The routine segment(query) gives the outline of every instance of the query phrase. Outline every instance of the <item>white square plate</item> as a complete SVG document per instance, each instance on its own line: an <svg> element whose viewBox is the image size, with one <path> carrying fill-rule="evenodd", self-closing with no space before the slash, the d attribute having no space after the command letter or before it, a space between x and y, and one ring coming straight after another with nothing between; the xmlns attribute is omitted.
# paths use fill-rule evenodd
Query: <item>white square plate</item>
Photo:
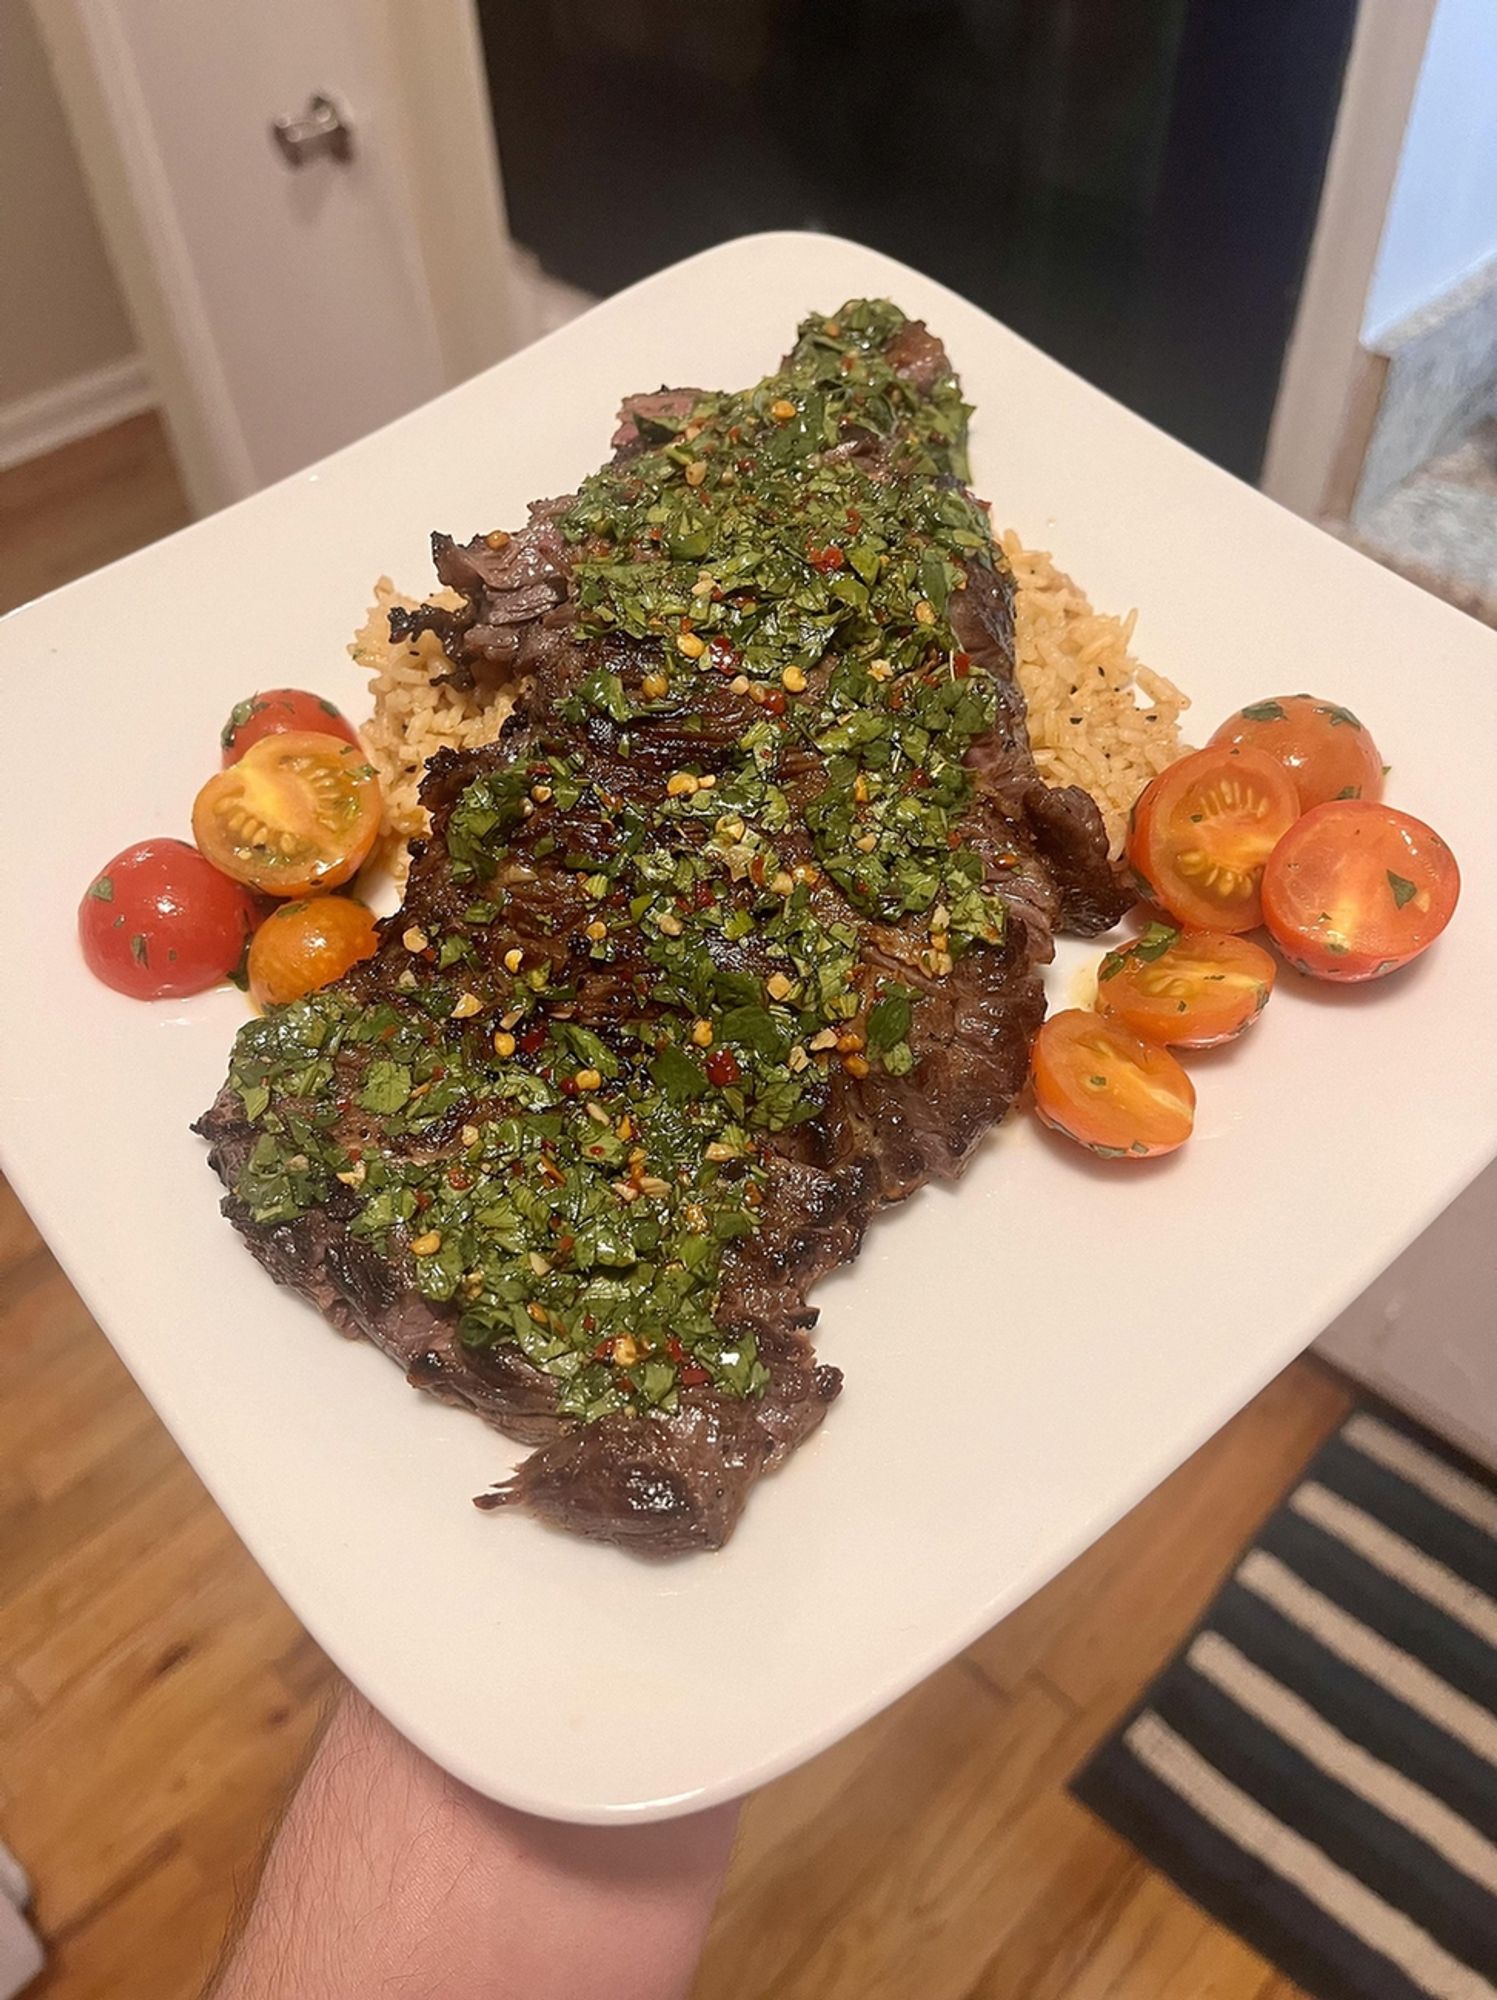
<svg viewBox="0 0 1497 2000"><path fill-rule="evenodd" d="M734 242L652 278L462 388L299 476L0 623L10 736L3 793L5 978L0 986L0 1130L20 1193L99 1320L274 1583L347 1674L422 1748L480 1790L542 1814L594 1822L669 1815L744 1791L820 1749L918 1680L1023 1599L1181 1460L1344 1307L1497 1151L1497 1069L1489 1055L1497 956L1493 774L1497 767L1497 637L1296 520L1087 387L948 290L870 251L824 236L771 235ZM1199 739L1242 701L1307 686L1359 710L1392 763L1391 797L1445 832L1466 874L1454 927L1419 967L1366 990L1319 989L1289 976L1246 1046L1196 1064L1201 1113L1193 1145L1156 1169L1095 1164L1018 1118L990 1139L959 1191L930 1189L877 1226L858 1265L822 1287L818 1348L848 1379L820 1435L758 1491L726 1552L655 1567L468 1504L520 1454L477 1420L415 1393L373 1348L346 1344L261 1272L217 1210L219 1190L188 1124L213 1098L245 1003L233 990L151 1007L119 998L86 975L74 942L74 908L95 867L135 838L183 831L232 701L261 685L303 684L363 713L364 683L343 652L380 571L423 589L431 528L466 534L522 519L527 500L566 489L601 459L622 394L667 382L739 387L775 365L803 315L858 294L887 294L942 335L975 405L975 484L1029 543L1050 546L1104 608L1140 607L1140 654L1195 695ZM1059 997L1097 948L1070 946L1052 977Z"/></svg>

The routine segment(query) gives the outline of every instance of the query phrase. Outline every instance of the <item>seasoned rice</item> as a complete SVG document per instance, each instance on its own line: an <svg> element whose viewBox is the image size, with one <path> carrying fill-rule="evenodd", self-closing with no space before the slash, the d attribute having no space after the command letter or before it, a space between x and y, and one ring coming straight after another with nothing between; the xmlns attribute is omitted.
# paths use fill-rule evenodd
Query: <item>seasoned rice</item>
<svg viewBox="0 0 1497 2000"><path fill-rule="evenodd" d="M350 657L371 675L372 714L359 733L381 780L384 808L382 831L388 862L397 876L404 876L406 841L427 831L427 816L419 802L419 787L427 761L443 747L467 748L493 741L514 704L511 689L486 696L433 682L451 666L435 634L424 633L409 641L393 641L388 628L391 608L415 609L417 601L396 591L389 577L380 577L374 587L374 603L349 648ZM454 610L463 602L455 593L440 590L425 601Z"/></svg>
<svg viewBox="0 0 1497 2000"><path fill-rule="evenodd" d="M1141 664L1130 651L1136 611L1121 619L1094 610L1086 596L1046 552L1027 549L1011 529L1001 539L1017 583L1017 671L1027 705L1029 735L1037 766L1049 783L1082 785L1102 809L1114 855L1120 853L1129 809L1147 781L1183 753L1177 720L1189 701L1173 684ZM404 873L405 842L427 829L418 794L426 761L442 747L465 748L493 741L514 704L513 688L482 695L432 683L450 666L434 634L398 642L389 635L388 614L393 607L416 607L382 576L365 623L349 648L353 660L372 675L373 714L360 733L382 781L388 859L398 875ZM454 609L462 600L441 591L426 601Z"/></svg>
<svg viewBox="0 0 1497 2000"><path fill-rule="evenodd" d="M1042 551L1027 549L1011 529L1001 539L1017 584L1016 641L1018 679L1026 700L1030 742L1040 774L1055 785L1079 785L1091 793L1103 813L1114 855L1121 851L1130 806L1150 779L1185 752L1176 722L1189 701L1178 688L1137 661L1130 651L1137 611L1122 619L1094 611L1084 592Z"/></svg>

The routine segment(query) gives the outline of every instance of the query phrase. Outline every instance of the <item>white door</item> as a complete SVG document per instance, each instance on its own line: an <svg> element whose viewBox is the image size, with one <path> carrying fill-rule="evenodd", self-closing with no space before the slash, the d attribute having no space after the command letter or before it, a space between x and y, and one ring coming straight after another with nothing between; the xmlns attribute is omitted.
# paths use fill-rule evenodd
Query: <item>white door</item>
<svg viewBox="0 0 1497 2000"><path fill-rule="evenodd" d="M259 0L242 9L199 0L34 0L105 227L197 503L216 506L291 472L420 403L510 348L513 325L497 175L469 0ZM274 141L275 120L300 118L318 94L330 98L348 135L347 158L313 136L296 165Z"/></svg>

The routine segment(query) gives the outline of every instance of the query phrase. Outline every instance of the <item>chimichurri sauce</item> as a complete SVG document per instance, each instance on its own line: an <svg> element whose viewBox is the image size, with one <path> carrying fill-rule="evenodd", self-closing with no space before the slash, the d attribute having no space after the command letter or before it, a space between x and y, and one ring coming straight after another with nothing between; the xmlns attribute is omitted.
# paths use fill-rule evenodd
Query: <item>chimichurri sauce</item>
<svg viewBox="0 0 1497 2000"><path fill-rule="evenodd" d="M940 980L965 952L1001 940L1005 909L957 831L972 792L963 754L994 723L999 689L957 643L948 613L971 568L995 561L987 518L964 489L967 410L949 373L922 392L884 358L905 317L887 301L857 301L804 323L785 367L741 395L705 395L682 417L642 423L643 449L589 478L559 523L570 549L579 635L658 642L640 677L595 668L567 695L563 711L579 725L595 710L619 726L682 710L708 677L723 676L755 716L725 760L673 770L647 806L599 795L580 749L489 771L467 786L445 829L452 875L473 897L442 937L407 930L406 1005L366 1004L334 988L245 1025L230 1074L259 1137L235 1190L258 1223L287 1222L335 1199L350 1228L405 1265L422 1295L453 1307L469 1347L513 1345L554 1380L561 1410L588 1420L624 1408L671 1411L683 1386L755 1395L768 1378L748 1329L717 1321L723 1258L759 1226L775 1136L818 1115L832 1063L857 1076L909 1073L919 992L862 964L860 918L922 929L921 972ZM584 915L570 943L580 965L607 967L625 934L650 967L649 1008L598 1033L569 1018L572 989L516 949L493 965L478 943L503 912L502 871L522 828L527 851L573 873ZM584 810L607 826L606 856L567 851L566 816ZM843 892L845 920L828 921L811 894L823 874ZM820 778L795 807L786 770L810 758Z"/></svg>

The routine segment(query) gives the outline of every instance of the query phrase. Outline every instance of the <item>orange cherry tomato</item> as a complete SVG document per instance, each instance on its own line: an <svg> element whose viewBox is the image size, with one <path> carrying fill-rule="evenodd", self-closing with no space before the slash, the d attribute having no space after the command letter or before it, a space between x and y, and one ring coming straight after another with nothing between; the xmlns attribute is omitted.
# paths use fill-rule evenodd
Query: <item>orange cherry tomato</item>
<svg viewBox="0 0 1497 2000"><path fill-rule="evenodd" d="M1191 1081L1174 1056L1087 1010L1068 1010L1046 1019L1035 1042L1032 1073L1036 1108L1044 1122L1105 1158L1139 1159L1165 1154L1184 1144L1193 1129L1195 1094Z"/></svg>
<svg viewBox="0 0 1497 2000"><path fill-rule="evenodd" d="M1263 908L1269 931L1291 964L1314 977L1336 981L1364 981L1394 971L1425 951L1449 923L1460 893L1460 873L1450 848L1426 823L1390 807L1361 800L1325 804L1306 814L1276 848L1263 878Z"/></svg>
<svg viewBox="0 0 1497 2000"><path fill-rule="evenodd" d="M139 843L117 855L93 878L78 908L78 934L85 961L96 977L119 992L144 1000L196 994L238 972L260 914L249 892L211 865L195 848L176 838L162 838Z"/></svg>
<svg viewBox="0 0 1497 2000"><path fill-rule="evenodd" d="M377 778L362 749L321 732L290 732L268 735L205 784L194 802L192 822L197 845L221 871L266 894L288 898L337 887L351 878L369 854L379 830L382 803Z"/></svg>
<svg viewBox="0 0 1497 2000"><path fill-rule="evenodd" d="M336 736L356 746L359 740L353 727L333 703L306 690L282 688L255 693L234 706L220 734L223 766L227 767L240 760L253 745L271 733L312 732Z"/></svg>
<svg viewBox="0 0 1497 2000"><path fill-rule="evenodd" d="M345 896L328 895L281 905L266 918L251 943L247 966L250 995L261 1009L299 999L341 977L352 965L374 953L378 939L376 918L365 906Z"/></svg>
<svg viewBox="0 0 1497 2000"><path fill-rule="evenodd" d="M1142 938L1108 953L1099 967L1097 1012L1152 1043L1202 1049L1231 1040L1251 1026L1267 1003L1277 971L1271 954L1245 938L1225 933L1179 932L1168 926L1153 924Z"/></svg>
<svg viewBox="0 0 1497 2000"><path fill-rule="evenodd" d="M1377 802L1383 795L1384 766L1375 742L1361 721L1346 707L1303 694L1261 700L1241 709L1213 734L1211 744L1254 748L1272 756L1282 765L1295 785L1302 813L1332 800L1362 799Z"/></svg>
<svg viewBox="0 0 1497 2000"><path fill-rule="evenodd" d="M1183 923L1197 928L1237 933L1255 928L1261 921L1260 884L1264 863L1300 813L1294 784L1280 764L1261 750L1215 745L1179 759L1151 782L1133 808L1126 853L1141 893Z"/></svg>

